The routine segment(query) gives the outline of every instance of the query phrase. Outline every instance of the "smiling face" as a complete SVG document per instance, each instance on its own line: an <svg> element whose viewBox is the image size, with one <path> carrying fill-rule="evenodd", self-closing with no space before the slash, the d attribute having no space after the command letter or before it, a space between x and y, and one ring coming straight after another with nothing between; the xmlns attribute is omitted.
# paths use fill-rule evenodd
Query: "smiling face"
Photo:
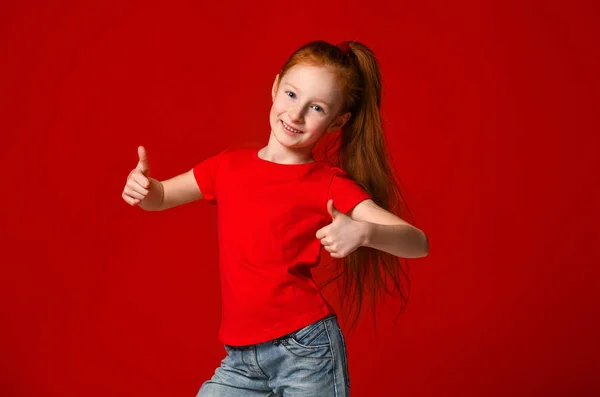
<svg viewBox="0 0 600 397"><path fill-rule="evenodd" d="M350 112L338 116L343 102L342 92L335 75L325 67L304 65L296 65L287 72L279 82L279 74L275 80L272 92L273 102L270 113L271 134L279 144L290 149L298 149L309 153L325 132L333 132L339 130L349 120ZM286 126L295 131L290 131Z"/></svg>

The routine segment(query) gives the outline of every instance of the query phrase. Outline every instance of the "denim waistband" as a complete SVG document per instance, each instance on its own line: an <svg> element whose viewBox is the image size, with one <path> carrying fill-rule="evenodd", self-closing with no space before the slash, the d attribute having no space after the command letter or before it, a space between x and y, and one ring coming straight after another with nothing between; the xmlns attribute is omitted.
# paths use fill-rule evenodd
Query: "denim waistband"
<svg viewBox="0 0 600 397"><path fill-rule="evenodd" d="M302 329L307 327L310 325L325 321L331 318L336 317L336 315L332 313L331 313L321 319L316 321L297 330L293 332L279 337L272 340L271 341L272 344L277 345L281 344L286 345L289 343L289 338L294 337L295 337L297 332Z"/></svg>

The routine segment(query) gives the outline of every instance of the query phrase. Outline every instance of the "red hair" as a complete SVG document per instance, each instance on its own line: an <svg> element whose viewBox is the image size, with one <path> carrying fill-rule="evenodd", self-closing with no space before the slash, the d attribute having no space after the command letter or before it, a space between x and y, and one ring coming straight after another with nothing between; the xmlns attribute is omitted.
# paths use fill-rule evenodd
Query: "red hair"
<svg viewBox="0 0 600 397"><path fill-rule="evenodd" d="M378 62L373 52L365 45L356 41L348 42L351 51L345 52L339 47L323 41L313 41L297 49L284 64L279 74L280 81L291 68L300 64L326 67L336 75L341 86L344 100L338 116L350 111L351 117L329 144L323 143L328 139L323 139L317 144L314 157L323 157L333 165L344 169L350 177L371 195L376 204L404 219L403 213L407 212L413 218L400 190L398 178L387 151L380 108L381 100L381 77ZM408 262L405 270L400 258L386 252L367 247L361 247L342 259L331 258L339 273L321 285L322 288L342 276L342 286L339 290L340 300L349 314L354 306L357 309L351 329L359 318L364 297L367 293L372 303L374 319L376 306L378 298L397 291L401 301L399 314L405 309L410 293L410 280L408 276ZM392 281L393 290L388 292L387 279Z"/></svg>

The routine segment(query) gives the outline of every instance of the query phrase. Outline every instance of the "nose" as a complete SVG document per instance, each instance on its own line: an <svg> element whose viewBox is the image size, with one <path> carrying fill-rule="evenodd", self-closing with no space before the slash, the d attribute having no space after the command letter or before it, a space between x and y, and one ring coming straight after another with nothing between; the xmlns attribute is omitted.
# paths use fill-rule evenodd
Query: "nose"
<svg viewBox="0 0 600 397"><path fill-rule="evenodd" d="M302 108L299 106L297 106L288 111L289 116L292 122L297 122L301 120L302 118Z"/></svg>

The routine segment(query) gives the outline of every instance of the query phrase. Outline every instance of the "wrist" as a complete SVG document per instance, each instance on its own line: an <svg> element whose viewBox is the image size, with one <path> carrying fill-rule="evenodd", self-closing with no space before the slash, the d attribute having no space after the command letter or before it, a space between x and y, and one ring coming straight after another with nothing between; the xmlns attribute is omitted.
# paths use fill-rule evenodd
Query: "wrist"
<svg viewBox="0 0 600 397"><path fill-rule="evenodd" d="M371 222L363 221L358 221L358 222L360 226L360 246L362 246L369 247L371 243L371 239L373 230L373 225Z"/></svg>

